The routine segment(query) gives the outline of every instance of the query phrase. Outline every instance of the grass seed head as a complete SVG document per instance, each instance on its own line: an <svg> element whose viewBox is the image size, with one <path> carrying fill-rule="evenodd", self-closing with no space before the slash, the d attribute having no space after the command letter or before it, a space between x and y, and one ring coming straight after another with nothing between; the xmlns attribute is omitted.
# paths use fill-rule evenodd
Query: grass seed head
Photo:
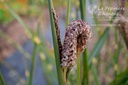
<svg viewBox="0 0 128 85"><path fill-rule="evenodd" d="M75 63L77 58L77 54L82 53L86 47L87 46L87 42L88 42L91 36L91 33L90 26L81 20L75 20L75 21L69 24L66 30L66 32L64 42L62 49L61 58L61 64L62 68L68 67L66 68L71 68L73 67Z"/></svg>

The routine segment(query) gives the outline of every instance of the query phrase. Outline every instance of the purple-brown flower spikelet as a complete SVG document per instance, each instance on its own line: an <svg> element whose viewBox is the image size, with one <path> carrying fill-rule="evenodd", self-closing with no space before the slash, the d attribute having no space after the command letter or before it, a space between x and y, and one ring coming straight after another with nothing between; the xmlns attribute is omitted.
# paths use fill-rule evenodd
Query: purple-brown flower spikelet
<svg viewBox="0 0 128 85"><path fill-rule="evenodd" d="M63 68L68 67L66 68L71 68L73 67L75 63L77 58L77 54L80 53L82 53L86 47L87 43L89 40L91 36L91 33L89 25L88 25L84 22L81 20L75 20L75 21L68 25L68 28L67 26L65 37L63 46L61 56L61 67Z"/></svg>

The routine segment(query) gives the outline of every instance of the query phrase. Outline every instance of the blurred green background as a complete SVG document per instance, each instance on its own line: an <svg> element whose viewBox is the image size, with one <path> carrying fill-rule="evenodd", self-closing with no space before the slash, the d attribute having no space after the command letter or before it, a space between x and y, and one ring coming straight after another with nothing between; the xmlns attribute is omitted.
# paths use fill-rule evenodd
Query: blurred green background
<svg viewBox="0 0 128 85"><path fill-rule="evenodd" d="M6 85L31 85L29 81L30 81L32 77L32 85L58 85L58 82L55 63L53 43L52 38L52 34L51 30L48 6L48 0L4 0L0 2L0 81L0 85L5 84L1 83L4 81ZM127 18L128 14L128 0L84 0L86 3L85 10L86 22L90 25L92 32L92 36L88 45L88 69L89 81L90 85L128 85L128 47L127 49L128 43L126 42L128 39L128 27L124 27L124 32L122 35L115 25L115 18L119 19L118 18L118 14L113 20L113 16L111 13L116 13L117 10L98 10L95 6L100 8L111 7L120 7L124 6L125 10L118 12L117 13L121 14L126 20L126 24L128 24ZM56 11L59 17L59 22L60 32L62 43L65 35L66 25L66 19L68 7L68 0L53 0L53 4ZM81 19L81 12L79 7L80 3L79 0L71 0L70 5L70 22L77 19ZM77 66L75 65L69 77L68 85L77 85L76 80L77 73L76 72ZM106 16L97 14L101 12L108 13L111 15ZM83 69L81 75L83 78ZM81 69L83 66L81 63ZM82 61L82 56L80 58Z"/></svg>

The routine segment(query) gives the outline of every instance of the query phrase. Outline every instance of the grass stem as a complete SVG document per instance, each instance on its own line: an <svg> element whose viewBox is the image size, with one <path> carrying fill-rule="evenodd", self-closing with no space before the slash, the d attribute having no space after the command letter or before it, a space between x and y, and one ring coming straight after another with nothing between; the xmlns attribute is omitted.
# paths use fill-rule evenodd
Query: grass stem
<svg viewBox="0 0 128 85"><path fill-rule="evenodd" d="M1 72L0 73L0 82L1 84L0 85L6 85Z"/></svg>
<svg viewBox="0 0 128 85"><path fill-rule="evenodd" d="M30 73L28 81L28 85L32 85L32 81L34 73L34 70L36 62L36 56L37 44L34 43L34 49L33 47L32 57L31 64Z"/></svg>
<svg viewBox="0 0 128 85"><path fill-rule="evenodd" d="M70 14L71 4L71 0L68 0L68 5L67 9L66 22L66 28L68 26L70 19Z"/></svg>
<svg viewBox="0 0 128 85"><path fill-rule="evenodd" d="M88 59L87 55L88 57L87 53L87 49L86 48L83 54L83 73L84 71L83 76L82 85L86 85L84 84L89 85L89 81L88 68Z"/></svg>
<svg viewBox="0 0 128 85"><path fill-rule="evenodd" d="M81 65L81 63L80 60L81 62L80 55L81 54L78 54L77 65L77 85L81 85L81 67L80 69Z"/></svg>
<svg viewBox="0 0 128 85"><path fill-rule="evenodd" d="M52 13L52 6L53 8L52 0L48 0L49 11L51 26L52 34L53 42L55 57L56 65L58 80L58 84L61 85L65 85L66 81L65 83L64 80L62 70L60 65L60 61L59 48L57 42L57 37L55 28L55 24Z"/></svg>
<svg viewBox="0 0 128 85"><path fill-rule="evenodd" d="M84 85L86 85L84 84L89 85L89 81L88 70L88 64L87 57L88 59L87 55L88 57L87 52L87 48L86 48L83 54L83 75L84 75L82 80L82 84ZM80 0L80 9L81 15L81 19L85 21L85 19L86 13L85 15L86 11L86 8L85 10L86 4L86 0Z"/></svg>
<svg viewBox="0 0 128 85"><path fill-rule="evenodd" d="M98 77L98 73L96 67L92 66L92 74L94 75L94 79L96 84L94 85L100 85L100 82Z"/></svg>

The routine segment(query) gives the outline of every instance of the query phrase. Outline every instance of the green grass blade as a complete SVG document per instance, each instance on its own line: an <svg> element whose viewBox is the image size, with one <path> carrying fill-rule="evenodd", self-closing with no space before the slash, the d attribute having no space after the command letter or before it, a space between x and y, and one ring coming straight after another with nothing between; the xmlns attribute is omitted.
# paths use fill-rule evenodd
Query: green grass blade
<svg viewBox="0 0 128 85"><path fill-rule="evenodd" d="M110 28L108 27L107 26L104 32L98 40L90 55L88 59L89 67L91 65L92 59L98 55L99 54L102 47L104 43L108 36ZM119 11L118 9L115 13L115 14L110 21L110 23L112 23L116 16L116 15Z"/></svg>
<svg viewBox="0 0 128 85"><path fill-rule="evenodd" d="M120 73L109 85L128 85L128 67L124 72Z"/></svg>
<svg viewBox="0 0 128 85"><path fill-rule="evenodd" d="M98 78L98 74L95 67L93 65L92 67L92 72L94 76L95 83L97 83L94 85L100 85L100 82Z"/></svg>
<svg viewBox="0 0 128 85"><path fill-rule="evenodd" d="M5 2L2 3L7 7L7 8L12 15L16 18L23 27L25 30L25 31L30 39L31 37L32 39L32 35L30 30L23 20L20 18L18 14L17 15L13 9L12 11L12 8Z"/></svg>
<svg viewBox="0 0 128 85"><path fill-rule="evenodd" d="M108 26L106 29L99 39L91 53L88 59L89 65L91 64L93 58L97 56L95 55L98 55L107 37L109 33L109 29L110 30Z"/></svg>
<svg viewBox="0 0 128 85"><path fill-rule="evenodd" d="M86 48L83 54L83 72L84 72L83 76L82 85L86 85L85 84L89 85L89 81L88 68L88 61L87 63L88 59L87 55L88 56L87 50Z"/></svg>
<svg viewBox="0 0 128 85"><path fill-rule="evenodd" d="M29 38L34 42L35 42L33 39L33 33L30 29L22 19L17 13L16 15L16 12L5 2L2 3L7 7L7 8L9 11L18 21L23 27ZM41 44L42 44L42 43L41 42Z"/></svg>
<svg viewBox="0 0 128 85"><path fill-rule="evenodd" d="M57 42L57 38L56 34L55 25L53 18L52 11L52 0L48 0L49 11L51 26L52 33L53 43L54 49L56 64L57 73L58 79L58 84L60 85L64 85L65 82L64 81L61 67L60 66L60 59L59 50Z"/></svg>
<svg viewBox="0 0 128 85"><path fill-rule="evenodd" d="M71 5L71 0L68 0L67 3L67 8L66 21L66 29L70 21L70 17ZM70 75L71 70L66 68L65 70L64 68L64 78L66 82L68 79L69 73Z"/></svg>
<svg viewBox="0 0 128 85"><path fill-rule="evenodd" d="M71 4L71 0L68 0L68 5L67 9L66 22L66 28L68 26L70 19L70 14Z"/></svg>
<svg viewBox="0 0 128 85"><path fill-rule="evenodd" d="M0 85L6 85L1 72L0 73Z"/></svg>
<svg viewBox="0 0 128 85"><path fill-rule="evenodd" d="M118 65L119 55L121 51L122 47L121 48L121 43L119 42L117 43L118 47L119 48L115 49L115 50L113 58L114 62L114 66L117 65ZM115 77L117 74L117 69L113 69L115 70Z"/></svg>
<svg viewBox="0 0 128 85"><path fill-rule="evenodd" d="M30 74L28 78L28 85L32 85L32 80L33 82L32 78L33 80L34 70L36 62L36 54L37 48L37 44L34 43L34 46L32 54L31 66L30 70Z"/></svg>
<svg viewBox="0 0 128 85"><path fill-rule="evenodd" d="M84 51L83 56L83 75L82 84L84 85L86 85L84 84L89 85L89 81L88 70L88 66L87 57L88 59L87 51L87 47ZM86 8L85 10L86 4L86 0L79 0L80 4L80 6L81 18L84 22L85 20L85 19L86 13L85 15L86 11Z"/></svg>
<svg viewBox="0 0 128 85"><path fill-rule="evenodd" d="M43 54L41 49L39 55L40 53L40 56L41 64L43 72L45 76L45 78L47 82L48 85L54 85L52 84L56 85L57 83L57 76L55 74L55 70L52 68L54 68L54 64L51 63L48 58L50 57L44 55L44 52ZM47 66L49 65L53 66L50 68Z"/></svg>
<svg viewBox="0 0 128 85"><path fill-rule="evenodd" d="M85 16L86 11L85 6L86 8L86 1L84 0L79 0L80 4L80 9L81 15L81 19L85 21L85 18L86 14ZM84 4L84 2L85 2L85 3Z"/></svg>
<svg viewBox="0 0 128 85"><path fill-rule="evenodd" d="M80 69L81 65L81 59L79 54L78 56L79 58L77 60L77 85L81 85L81 67Z"/></svg>
<svg viewBox="0 0 128 85"><path fill-rule="evenodd" d="M41 41L41 45L38 45L39 51L37 51L40 57L42 70L43 72L48 85L52 85L55 84L56 85L57 83L57 75L55 74L55 70L53 69L55 65L54 60L54 59L53 55L51 55L49 50L47 48L45 44L46 44L45 40L43 36L41 36ZM38 22L37 29L35 33L35 35L36 35L40 36L40 22Z"/></svg>

